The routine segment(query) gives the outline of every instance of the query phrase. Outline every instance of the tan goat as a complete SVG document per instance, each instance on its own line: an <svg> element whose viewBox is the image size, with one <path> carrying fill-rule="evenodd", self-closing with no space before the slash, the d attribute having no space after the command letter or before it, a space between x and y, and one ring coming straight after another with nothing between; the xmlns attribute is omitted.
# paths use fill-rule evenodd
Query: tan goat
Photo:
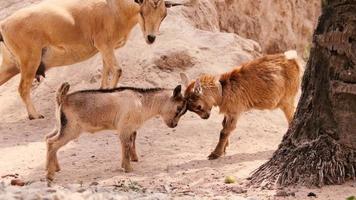
<svg viewBox="0 0 356 200"><path fill-rule="evenodd" d="M46 136L47 148L47 160L46 167L48 180L53 180L55 172L60 170L57 158L57 151L70 141L78 137L83 132L89 132L93 133L103 130L116 130L121 143L122 151L122 168L127 172L133 171L129 160L138 161L137 155L135 149L135 145L136 131L144 122L153 117L158 115L162 117L167 126L172 128L176 127L181 116L187 111L186 107L186 103L181 93L181 85L177 86L174 91L167 89L156 88L150 89L143 89L127 87L121 87L112 89L92 90L88 90L78 91L67 95L69 88L69 84L65 83L59 89L57 93L57 117L58 125L56 129Z"/></svg>
<svg viewBox="0 0 356 200"><path fill-rule="evenodd" d="M0 22L0 41L4 42L1 48L3 57L3 62L0 69L0 86L21 71L21 79L19 87L19 93L26 107L30 119L44 118L36 110L30 97L30 91L32 82L35 77L45 76L45 71L53 67L68 65L83 61L100 52L103 60L103 74L101 88L112 88L116 86L121 75L121 69L114 54L114 49L124 46L130 32L137 23L139 23L145 39L148 44L153 43L162 21L167 14L166 7L181 5L162 0L50 0L22 9ZM109 86L109 77L111 73L112 79Z"/></svg>
<svg viewBox="0 0 356 200"><path fill-rule="evenodd" d="M221 156L225 151L228 144L228 139L230 134L236 127L237 120L241 113L253 109L273 109L280 108L284 113L289 123L291 123L294 113L295 108L294 103L300 84L300 75L302 72L300 66L297 61L297 53L294 51L289 51L284 54L268 55L250 62L241 65L230 72L218 76L204 75L189 84L187 76L181 73L181 78L187 87L185 94L188 110L197 113L202 119L208 119L213 106L218 106L220 110L224 115L223 128L220 133L220 139L214 151L209 155L208 159L215 159Z"/></svg>

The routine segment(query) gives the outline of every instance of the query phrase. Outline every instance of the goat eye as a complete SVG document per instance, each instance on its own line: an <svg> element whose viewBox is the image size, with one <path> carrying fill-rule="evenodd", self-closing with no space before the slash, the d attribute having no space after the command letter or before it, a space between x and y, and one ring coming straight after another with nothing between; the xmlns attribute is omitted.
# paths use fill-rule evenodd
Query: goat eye
<svg viewBox="0 0 356 200"><path fill-rule="evenodd" d="M179 113L182 109L182 107L177 107L177 109L176 113Z"/></svg>
<svg viewBox="0 0 356 200"><path fill-rule="evenodd" d="M202 106L198 105L197 108L198 110L202 110Z"/></svg>

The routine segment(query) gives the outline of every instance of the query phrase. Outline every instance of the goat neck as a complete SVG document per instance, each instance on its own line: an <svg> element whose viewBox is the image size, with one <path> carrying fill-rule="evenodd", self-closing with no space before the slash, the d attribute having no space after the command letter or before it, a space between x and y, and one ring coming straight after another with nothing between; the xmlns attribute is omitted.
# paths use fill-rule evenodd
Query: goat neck
<svg viewBox="0 0 356 200"><path fill-rule="evenodd" d="M138 20L138 15L140 11L140 6L132 0L109 0L110 4L112 4L112 7L116 17L122 17L126 18L126 20L130 21L134 18L137 22Z"/></svg>
<svg viewBox="0 0 356 200"><path fill-rule="evenodd" d="M164 90L150 93L143 94L142 103L143 108L145 108L141 111L146 112L147 119L154 116L159 115L162 113L162 108L163 108L165 103L169 101L171 97L171 90L166 89L162 89Z"/></svg>

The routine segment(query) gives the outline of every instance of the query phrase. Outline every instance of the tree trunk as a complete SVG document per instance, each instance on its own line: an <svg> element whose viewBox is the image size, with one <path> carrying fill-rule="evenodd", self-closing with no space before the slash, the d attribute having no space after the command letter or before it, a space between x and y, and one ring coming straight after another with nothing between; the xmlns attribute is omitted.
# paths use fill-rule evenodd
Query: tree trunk
<svg viewBox="0 0 356 200"><path fill-rule="evenodd" d="M356 76L356 0L325 0L323 4L323 10L313 37L313 44L302 82L302 94L292 123L278 148L271 159L256 170L250 177L252 185L274 185L285 186L296 184L321 186L325 184L341 184L347 180L356 178Z"/></svg>

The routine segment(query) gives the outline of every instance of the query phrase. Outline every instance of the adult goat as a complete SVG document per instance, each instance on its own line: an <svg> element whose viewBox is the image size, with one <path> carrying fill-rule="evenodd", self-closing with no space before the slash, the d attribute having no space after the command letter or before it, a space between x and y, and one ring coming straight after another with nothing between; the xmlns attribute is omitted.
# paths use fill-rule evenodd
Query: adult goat
<svg viewBox="0 0 356 200"><path fill-rule="evenodd" d="M53 67L68 65L83 61L100 52L103 60L103 67L101 88L112 88L116 86L121 75L122 71L114 54L114 49L124 46L130 32L137 23L139 23L145 39L148 44L153 44L161 23L167 14L167 7L182 5L161 0L62 0L48 0L20 10L0 22L0 40L5 44L1 46L3 59L0 71L0 86L17 74L21 73L19 92L28 112L29 119L44 118L36 110L31 100L30 93L32 82L35 77L45 76L45 71ZM111 75L112 79L109 86L109 75Z"/></svg>

